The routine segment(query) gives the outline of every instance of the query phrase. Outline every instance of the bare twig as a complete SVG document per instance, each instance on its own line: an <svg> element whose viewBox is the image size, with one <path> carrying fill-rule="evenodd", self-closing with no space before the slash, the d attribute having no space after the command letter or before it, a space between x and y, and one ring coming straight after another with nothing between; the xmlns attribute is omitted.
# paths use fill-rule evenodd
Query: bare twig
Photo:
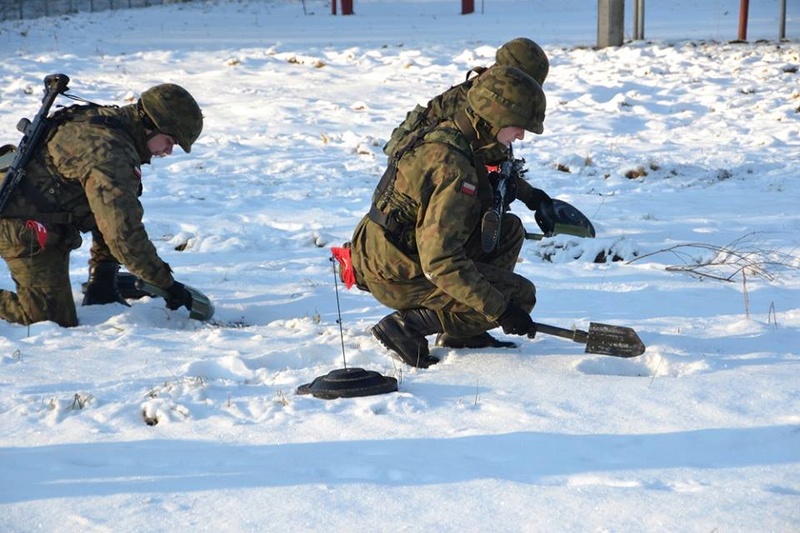
<svg viewBox="0 0 800 533"><path fill-rule="evenodd" d="M632 258L629 263L664 253L671 253L684 264L667 266L666 270L672 272L683 272L698 278L705 278L731 282L741 275L745 284L747 275L770 281L776 280L774 271L783 268L797 269L797 258L791 255L763 249L757 245L760 232L754 232L743 236L724 246L701 243L687 243L674 245L667 248Z"/></svg>
<svg viewBox="0 0 800 533"><path fill-rule="evenodd" d="M768 314L768 325L771 321L777 329L778 326L777 321L776 311L774 302L772 302L769 309Z"/></svg>
<svg viewBox="0 0 800 533"><path fill-rule="evenodd" d="M742 277L742 286L744 301L746 318L749 319L750 317L750 306L749 295L747 287L747 278L746 274L747 270L745 269L741 271Z"/></svg>

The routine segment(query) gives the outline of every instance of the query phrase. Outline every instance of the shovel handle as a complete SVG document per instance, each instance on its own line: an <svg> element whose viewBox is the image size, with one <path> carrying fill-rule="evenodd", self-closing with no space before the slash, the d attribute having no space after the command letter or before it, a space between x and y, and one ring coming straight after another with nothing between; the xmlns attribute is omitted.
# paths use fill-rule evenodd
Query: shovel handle
<svg viewBox="0 0 800 533"><path fill-rule="evenodd" d="M588 333L585 331L577 329L568 329L540 323L534 323L534 325L536 332L561 337L579 343L585 344L588 339Z"/></svg>

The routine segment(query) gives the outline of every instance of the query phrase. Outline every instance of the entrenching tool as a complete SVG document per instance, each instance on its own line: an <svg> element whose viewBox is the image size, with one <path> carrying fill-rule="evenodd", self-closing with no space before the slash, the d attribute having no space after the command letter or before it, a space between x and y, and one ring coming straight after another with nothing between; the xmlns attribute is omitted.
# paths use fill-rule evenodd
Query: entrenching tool
<svg viewBox="0 0 800 533"><path fill-rule="evenodd" d="M592 238L596 236L595 230L590 220L579 210L567 202L557 199L552 199L552 202L542 202L535 213L535 219L543 234L526 232L525 238L533 240L539 240L561 234L565 234L588 238Z"/></svg>
<svg viewBox="0 0 800 533"><path fill-rule="evenodd" d="M198 290L185 284L184 286L191 296L192 300L189 318L201 321L208 321L213 317L214 311L214 307L208 297ZM144 280L138 279L135 283L135 287L138 289L166 299L170 296L167 291L161 288L146 282Z"/></svg>
<svg viewBox="0 0 800 533"><path fill-rule="evenodd" d="M591 353L626 358L639 356L645 352L646 347L634 330L628 327L603 324L591 322L588 332L577 329L567 329L540 323L534 323L537 332L560 337L579 343L585 344L585 353Z"/></svg>

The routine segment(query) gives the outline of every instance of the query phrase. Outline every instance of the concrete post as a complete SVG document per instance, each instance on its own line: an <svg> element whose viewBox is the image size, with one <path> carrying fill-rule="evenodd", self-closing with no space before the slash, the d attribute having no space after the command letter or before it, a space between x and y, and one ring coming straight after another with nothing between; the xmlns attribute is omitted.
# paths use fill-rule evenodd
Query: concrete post
<svg viewBox="0 0 800 533"><path fill-rule="evenodd" d="M624 28L624 0L598 0L598 25L597 48L602 48L610 46L620 46L623 44Z"/></svg>
<svg viewBox="0 0 800 533"><path fill-rule="evenodd" d="M644 36L645 0L634 0L633 18L634 25L633 40L643 40Z"/></svg>

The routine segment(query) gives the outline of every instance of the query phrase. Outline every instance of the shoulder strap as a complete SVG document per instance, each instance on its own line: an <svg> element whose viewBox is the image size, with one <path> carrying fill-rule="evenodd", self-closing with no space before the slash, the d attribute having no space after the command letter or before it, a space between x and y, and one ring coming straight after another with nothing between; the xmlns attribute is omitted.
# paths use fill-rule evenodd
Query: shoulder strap
<svg viewBox="0 0 800 533"><path fill-rule="evenodd" d="M479 177L486 177L487 174L485 162L483 158L478 152L476 148L477 138L475 134L475 131L465 111L460 111L456 116L454 121L459 130L470 146L470 151L472 155L472 160L477 173Z"/></svg>

